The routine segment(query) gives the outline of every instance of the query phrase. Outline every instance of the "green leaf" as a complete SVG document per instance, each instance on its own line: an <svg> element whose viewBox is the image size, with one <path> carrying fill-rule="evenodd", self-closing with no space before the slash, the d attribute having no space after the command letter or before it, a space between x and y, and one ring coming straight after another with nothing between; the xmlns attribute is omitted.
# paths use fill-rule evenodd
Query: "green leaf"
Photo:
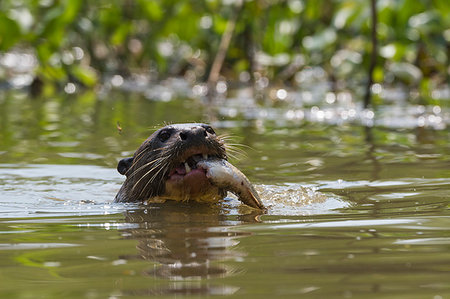
<svg viewBox="0 0 450 299"><path fill-rule="evenodd" d="M86 86L91 87L96 85L98 80L97 76L97 72L93 69L91 67L79 65L73 65L71 69L71 72L73 75L75 77L82 83Z"/></svg>
<svg viewBox="0 0 450 299"><path fill-rule="evenodd" d="M163 11L161 7L161 4L156 1L153 1L141 0L139 1L138 2L139 6L142 10L142 11L147 18L153 21L159 21L162 19L163 15Z"/></svg>
<svg viewBox="0 0 450 299"><path fill-rule="evenodd" d="M19 24L5 15L4 13L0 11L0 50L7 50L11 47L15 45L21 38L21 32Z"/></svg>
<svg viewBox="0 0 450 299"><path fill-rule="evenodd" d="M126 39L132 28L131 24L127 23L123 23L117 28L111 37L111 39L110 40L113 45L119 45L124 43Z"/></svg>

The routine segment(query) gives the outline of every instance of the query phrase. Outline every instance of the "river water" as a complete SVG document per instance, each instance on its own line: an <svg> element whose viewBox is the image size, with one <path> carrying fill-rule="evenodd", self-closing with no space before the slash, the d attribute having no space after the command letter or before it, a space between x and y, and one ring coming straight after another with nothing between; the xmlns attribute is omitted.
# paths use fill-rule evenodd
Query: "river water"
<svg viewBox="0 0 450 299"><path fill-rule="evenodd" d="M191 296L224 295L237 297L374 298L449 298L450 290L450 141L448 104L427 106L402 103L381 106L374 112L362 110L345 96L326 95L327 102L323 104L290 102L262 103L245 96L246 90L231 96L209 109L197 100L182 99L164 89L162 99L149 99L149 94L114 91L90 92L31 100L23 92L9 91L0 93L0 298L139 298L151 296ZM230 161L243 171L256 186L269 210L265 215L242 205L232 196L214 205L193 203L115 204L113 199L123 180L115 169L118 159L132 155L140 143L157 127L164 123L210 121L218 133L230 135L239 151Z"/></svg>

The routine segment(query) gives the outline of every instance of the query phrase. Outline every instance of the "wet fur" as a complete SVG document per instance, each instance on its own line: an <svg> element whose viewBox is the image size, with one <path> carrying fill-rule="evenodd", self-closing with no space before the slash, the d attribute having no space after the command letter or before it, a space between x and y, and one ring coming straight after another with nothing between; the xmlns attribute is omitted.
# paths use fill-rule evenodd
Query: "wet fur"
<svg viewBox="0 0 450 299"><path fill-rule="evenodd" d="M227 159L226 148L223 140L217 136L210 126L205 124L175 124L163 127L155 132L146 140L141 145L137 150L132 158L125 158L120 161L117 168L120 173L125 175L126 179L115 198L115 202L137 202L164 195L165 191L165 183L170 173L170 171L190 156L199 153L206 153L216 156L221 159ZM179 135L181 134L190 134L190 140L183 140ZM171 136L166 140L164 140L168 133Z"/></svg>

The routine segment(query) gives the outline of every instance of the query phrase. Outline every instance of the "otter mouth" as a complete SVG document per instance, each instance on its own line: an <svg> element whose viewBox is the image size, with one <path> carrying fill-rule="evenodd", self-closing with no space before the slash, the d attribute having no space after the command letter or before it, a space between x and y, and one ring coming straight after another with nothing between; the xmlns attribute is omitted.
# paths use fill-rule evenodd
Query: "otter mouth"
<svg viewBox="0 0 450 299"><path fill-rule="evenodd" d="M170 172L168 178L170 180L177 180L182 179L187 176L196 175L202 175L206 176L206 170L202 168L197 166L198 162L205 160L212 157L217 157L216 155L212 155L204 153L199 153L190 156L180 163L173 168Z"/></svg>
<svg viewBox="0 0 450 299"><path fill-rule="evenodd" d="M213 157L218 157L218 155L195 152L190 151L189 153L186 153L179 159L183 162L176 163L172 170L170 171L165 183L165 191L163 196L177 200L202 200L202 198L210 198L212 201L219 193L218 188L212 185L207 177L207 170L199 165L199 163Z"/></svg>
<svg viewBox="0 0 450 299"><path fill-rule="evenodd" d="M207 177L207 169L201 166L200 162L212 159L213 158L222 159L226 159L225 152L222 152L214 147L212 148L206 145L199 145L201 146L188 147L184 150L180 150L179 154L173 158L173 162L170 169L167 174L165 182L165 188L162 197L178 200L196 200L201 201L204 199L215 200L219 194L222 194L217 186L212 185L210 181Z"/></svg>

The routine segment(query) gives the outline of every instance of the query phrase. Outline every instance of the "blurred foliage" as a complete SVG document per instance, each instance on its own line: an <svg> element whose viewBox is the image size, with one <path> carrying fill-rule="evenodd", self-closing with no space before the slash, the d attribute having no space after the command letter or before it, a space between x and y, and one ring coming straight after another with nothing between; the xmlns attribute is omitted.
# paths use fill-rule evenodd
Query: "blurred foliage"
<svg viewBox="0 0 450 299"><path fill-rule="evenodd" d="M0 52L31 50L37 58L37 69L33 70L34 75L47 82L75 82L89 87L97 84L106 76L117 74L124 76L137 73L150 74L152 79L160 79L172 76L183 76L191 82L205 81L227 24L233 14L239 14L231 43L221 74L230 80L266 77L270 80L295 83L295 76L298 71L309 66L321 66L331 82L337 80L361 82L365 80L371 46L370 33L370 1L336 0L332 1L278 0L259 0L239 2L231 0L190 1L186 0L138 0L134 1L100 0L94 1L72 0L1 0L0 5ZM390 83L401 83L416 86L425 78L430 78L439 84L447 81L449 76L450 42L450 2L446 0L377 0L378 18L379 59L374 78L379 82Z"/></svg>

